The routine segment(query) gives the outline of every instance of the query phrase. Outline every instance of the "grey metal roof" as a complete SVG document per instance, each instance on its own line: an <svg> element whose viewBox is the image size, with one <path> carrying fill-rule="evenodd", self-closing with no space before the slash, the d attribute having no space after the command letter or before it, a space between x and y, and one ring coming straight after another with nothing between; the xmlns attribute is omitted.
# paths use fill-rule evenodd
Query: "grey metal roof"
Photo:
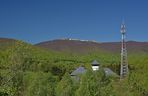
<svg viewBox="0 0 148 96"><path fill-rule="evenodd" d="M81 66L79 67L70 74L72 76L79 75L77 74L82 74L87 70L83 67Z"/></svg>
<svg viewBox="0 0 148 96"><path fill-rule="evenodd" d="M100 64L96 61L98 60L95 60L90 64L94 65L98 65Z"/></svg>
<svg viewBox="0 0 148 96"><path fill-rule="evenodd" d="M107 76L114 75L118 75L114 72L109 68L103 68L106 75Z"/></svg>
<svg viewBox="0 0 148 96"><path fill-rule="evenodd" d="M70 74L71 76L79 76L77 75L82 74L87 71L84 67L81 66L79 67ZM110 68L103 68L104 71L106 76L118 76L117 73L113 72ZM79 78L77 78L77 79L78 79ZM75 77L75 78L76 78L76 77Z"/></svg>

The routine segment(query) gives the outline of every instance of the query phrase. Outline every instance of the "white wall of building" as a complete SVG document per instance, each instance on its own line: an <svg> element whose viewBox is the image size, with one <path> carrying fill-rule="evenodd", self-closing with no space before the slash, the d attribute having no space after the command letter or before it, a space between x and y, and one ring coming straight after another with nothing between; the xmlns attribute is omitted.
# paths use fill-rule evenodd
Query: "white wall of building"
<svg viewBox="0 0 148 96"><path fill-rule="evenodd" d="M93 71L99 70L99 66L92 66Z"/></svg>

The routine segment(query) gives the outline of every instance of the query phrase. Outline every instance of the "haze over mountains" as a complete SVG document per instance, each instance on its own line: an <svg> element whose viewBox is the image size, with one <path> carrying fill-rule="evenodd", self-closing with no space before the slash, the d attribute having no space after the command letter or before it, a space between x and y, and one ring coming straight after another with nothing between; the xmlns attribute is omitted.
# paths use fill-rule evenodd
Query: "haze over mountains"
<svg viewBox="0 0 148 96"><path fill-rule="evenodd" d="M94 51L98 51L113 52L113 53L120 52L121 45L120 42L109 42L101 43L93 41L84 40L70 39L57 39L55 40L54 40L42 42L35 44L35 46L45 49L46 49L63 52L67 52L82 53L86 53ZM138 53L139 52L148 53L148 42L140 42L132 41L128 41L127 44L128 53L136 53L134 52ZM0 38L0 43L3 47L4 44L10 44L15 41L14 39L4 38Z"/></svg>

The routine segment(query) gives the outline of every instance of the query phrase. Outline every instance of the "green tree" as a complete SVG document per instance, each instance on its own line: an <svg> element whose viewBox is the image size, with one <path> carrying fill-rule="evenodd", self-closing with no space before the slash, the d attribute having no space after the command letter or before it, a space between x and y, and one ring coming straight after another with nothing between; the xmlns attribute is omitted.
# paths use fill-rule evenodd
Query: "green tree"
<svg viewBox="0 0 148 96"><path fill-rule="evenodd" d="M74 92L73 94L73 83L71 78L69 74L67 73L65 73L65 74L59 83L58 82L55 92L56 90L56 96L73 96Z"/></svg>
<svg viewBox="0 0 148 96"><path fill-rule="evenodd" d="M107 78L106 77L104 72L103 71L103 70L96 71L94 72L91 70L90 70L86 72L87 73L83 75L81 79L79 88L76 92L76 96L114 96L110 94L114 94L110 91L112 91L111 89L112 87L108 84L110 84L110 80Z"/></svg>
<svg viewBox="0 0 148 96"><path fill-rule="evenodd" d="M30 72L25 74L27 75L24 77L24 86L25 90L24 92L24 96L54 96L54 83L52 79L53 79L51 75L47 73L39 72L34 72L36 73Z"/></svg>

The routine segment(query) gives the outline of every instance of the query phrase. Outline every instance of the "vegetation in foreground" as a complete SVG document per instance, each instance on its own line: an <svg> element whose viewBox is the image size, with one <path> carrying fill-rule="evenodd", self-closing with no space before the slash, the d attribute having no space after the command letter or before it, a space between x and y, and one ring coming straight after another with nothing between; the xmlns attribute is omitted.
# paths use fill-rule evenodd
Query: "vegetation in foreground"
<svg viewBox="0 0 148 96"><path fill-rule="evenodd" d="M94 52L83 55L84 54L77 54L60 52L48 51L38 48L20 41L11 42L11 44L7 43L0 45L0 96L148 96L148 71L147 73L148 66L148 53L133 53L128 55L130 73L129 73L128 77L121 81L117 78L111 77L106 77L102 70L96 72L92 72L90 64L92 60L96 59L100 62L102 67L107 67L111 68L114 72L119 73L120 54L107 53L102 51ZM76 68L83 64L88 71L80 77L80 81L79 82L72 79L69 74Z"/></svg>

